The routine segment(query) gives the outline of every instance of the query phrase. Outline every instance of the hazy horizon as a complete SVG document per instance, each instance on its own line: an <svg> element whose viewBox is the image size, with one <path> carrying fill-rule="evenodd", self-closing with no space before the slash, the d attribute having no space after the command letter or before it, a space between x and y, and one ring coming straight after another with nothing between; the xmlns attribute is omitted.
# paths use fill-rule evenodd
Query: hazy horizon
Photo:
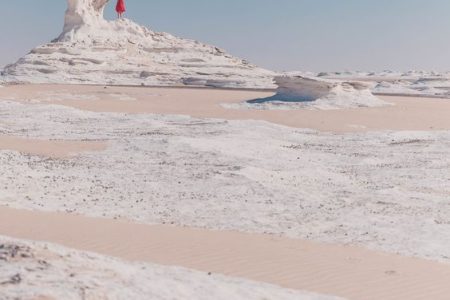
<svg viewBox="0 0 450 300"><path fill-rule="evenodd" d="M182 0L127 0L128 12L125 16L156 31L166 31L178 36L199 40L226 49L230 54L244 58L257 65L276 70L331 71L344 70L370 70L377 71L386 69L403 71L410 70L450 70L450 59L446 58L450 50L450 18L446 15L450 8L450 2L441 0L401 0L391 1L347 0L343 1L321 0L230 0L226 1L212 0L197 0L193 2ZM38 45L48 42L61 32L66 4L65 0L54 1L16 0L3 5L4 16L0 21L0 66L13 62ZM114 5L110 3L105 16L110 19L114 18Z"/></svg>

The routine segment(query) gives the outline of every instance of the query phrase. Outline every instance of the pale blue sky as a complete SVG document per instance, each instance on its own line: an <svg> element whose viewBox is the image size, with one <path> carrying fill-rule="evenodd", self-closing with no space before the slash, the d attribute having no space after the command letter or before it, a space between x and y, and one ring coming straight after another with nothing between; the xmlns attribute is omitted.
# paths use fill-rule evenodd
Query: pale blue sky
<svg viewBox="0 0 450 300"><path fill-rule="evenodd" d="M437 70L450 70L450 0L127 0L128 17L157 31L167 31L180 36L196 39L219 46L238 56L265 67L280 70L301 70L322 71L345 70L381 70L385 69L404 70L414 69ZM3 1L0 22L0 66L15 60L36 45L44 43L57 36L61 31L66 0L13 0ZM112 19L114 5L110 4L107 16Z"/></svg>

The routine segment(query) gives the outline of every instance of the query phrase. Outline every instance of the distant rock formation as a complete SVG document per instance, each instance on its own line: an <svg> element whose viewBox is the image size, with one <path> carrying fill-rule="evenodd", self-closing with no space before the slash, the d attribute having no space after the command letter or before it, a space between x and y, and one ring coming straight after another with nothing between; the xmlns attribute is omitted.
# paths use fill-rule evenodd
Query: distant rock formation
<svg viewBox="0 0 450 300"><path fill-rule="evenodd" d="M241 59L235 58L219 48L195 41L175 37L167 33L154 32L127 19L108 21L103 18L103 11L109 0L68 0L68 4L63 31L59 37L50 43L36 48L17 62L6 67L3 73L5 82L57 83L84 83L88 84L181 86L186 85L237 88L272 88L274 72L259 68Z"/></svg>
<svg viewBox="0 0 450 300"><path fill-rule="evenodd" d="M264 109L297 108L328 109L334 109L364 107L375 107L389 105L390 104L373 95L371 91L371 84L362 82L352 81L345 81L324 79L316 77L292 76L275 76L275 82L278 87L275 95L267 98L259 99L248 101L250 108Z"/></svg>
<svg viewBox="0 0 450 300"><path fill-rule="evenodd" d="M354 93L360 91L368 91L370 94L370 84L359 82L332 80L299 76L275 76L275 82L278 87L276 96L278 100L305 102L317 100L329 96L332 92L341 94L350 93Z"/></svg>

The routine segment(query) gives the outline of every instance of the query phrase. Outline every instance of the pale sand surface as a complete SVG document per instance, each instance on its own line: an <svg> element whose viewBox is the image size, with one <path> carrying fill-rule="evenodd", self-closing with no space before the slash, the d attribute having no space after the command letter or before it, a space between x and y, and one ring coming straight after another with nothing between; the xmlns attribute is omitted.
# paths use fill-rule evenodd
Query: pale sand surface
<svg viewBox="0 0 450 300"><path fill-rule="evenodd" d="M185 300L270 300L345 300L337 297L288 289L265 283L204 272L175 266L167 266L142 262L133 262L121 260L117 258L67 248L51 243L24 241L0 235L0 300L35 300L39 299L56 300L108 300Z"/></svg>
<svg viewBox="0 0 450 300"><path fill-rule="evenodd" d="M62 158L69 157L78 153L90 151L101 151L107 148L107 143L98 141L72 141L48 140L32 139L9 136L4 136L0 135L0 150L10 150L32 155L47 156L57 158Z"/></svg>
<svg viewBox="0 0 450 300"><path fill-rule="evenodd" d="M390 96L381 96L382 99L396 105L387 107L331 110L326 111L320 110L240 110L223 108L222 103L236 103L257 98L272 96L271 92L256 91L201 89L123 87L113 87L70 85L12 85L0 89L0 99L61 104L85 110L100 112L151 113L166 114L182 114L198 117L233 119L246 119L263 120L287 126L316 129L321 131L346 132L377 130L445 130L450 129L450 100L429 98Z"/></svg>
<svg viewBox="0 0 450 300"><path fill-rule="evenodd" d="M167 265L176 265L208 272L218 273L276 284L285 287L341 296L350 299L447 299L450 292L450 265L423 260L370 251L362 248L325 244L254 234L247 234L225 231L211 231L158 225L154 226L104 219L100 219L57 213L33 212L0 207L0 234L24 239L48 241L81 250L86 250L134 261L143 261Z"/></svg>

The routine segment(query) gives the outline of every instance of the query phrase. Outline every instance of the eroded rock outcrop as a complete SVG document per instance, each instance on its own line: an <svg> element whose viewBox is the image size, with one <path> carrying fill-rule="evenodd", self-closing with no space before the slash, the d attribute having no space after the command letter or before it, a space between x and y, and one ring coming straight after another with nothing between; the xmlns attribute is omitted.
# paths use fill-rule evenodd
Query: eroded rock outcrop
<svg viewBox="0 0 450 300"><path fill-rule="evenodd" d="M116 84L125 85L161 85L165 86L186 85L243 88L267 88L274 87L272 82L274 73L250 64L244 60L231 56L221 49L195 41L175 37L167 33L154 32L127 19L108 21L103 18L103 11L109 0L68 0L68 8L66 12L64 28L60 36L50 43L36 48L17 62L4 68L3 76L7 82L60 83Z"/></svg>
<svg viewBox="0 0 450 300"><path fill-rule="evenodd" d="M385 106L390 104L373 95L371 91L371 84L362 82L352 81L345 81L324 79L316 77L292 76L275 76L275 82L278 87L275 95L267 98L251 100L247 102L244 108L268 109L291 109L300 108L323 109L335 109L348 108Z"/></svg>
<svg viewBox="0 0 450 300"><path fill-rule="evenodd" d="M103 16L103 12L105 7L109 0L68 0L68 7L66 11L63 32L60 38L64 38L66 34L83 26L89 25L90 26L97 26L105 22Z"/></svg>

